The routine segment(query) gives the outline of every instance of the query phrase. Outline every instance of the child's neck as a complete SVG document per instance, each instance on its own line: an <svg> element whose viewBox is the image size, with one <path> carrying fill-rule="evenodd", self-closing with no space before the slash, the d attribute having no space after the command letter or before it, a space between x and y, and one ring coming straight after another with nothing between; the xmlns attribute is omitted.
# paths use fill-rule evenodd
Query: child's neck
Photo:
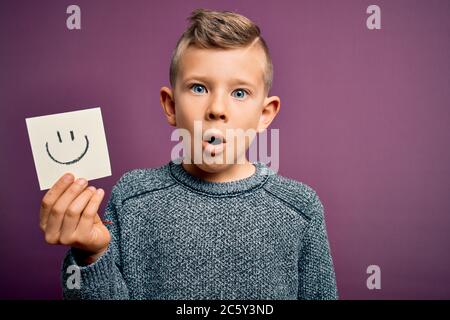
<svg viewBox="0 0 450 320"><path fill-rule="evenodd" d="M205 180L209 182L230 182L247 178L253 175L256 171L256 167L246 159L244 163L233 164L229 165L224 165L224 169L220 171L216 172L208 172L201 169L197 165L192 163L188 164L183 162L182 166L187 172L196 177L200 179Z"/></svg>

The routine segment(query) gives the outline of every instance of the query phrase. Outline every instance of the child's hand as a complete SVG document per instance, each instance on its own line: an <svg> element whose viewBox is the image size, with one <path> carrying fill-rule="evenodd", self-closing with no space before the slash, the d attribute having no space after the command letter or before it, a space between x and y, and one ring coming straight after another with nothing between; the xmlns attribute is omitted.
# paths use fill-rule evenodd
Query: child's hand
<svg viewBox="0 0 450 320"><path fill-rule="evenodd" d="M102 222L97 212L105 192L101 189L96 190L93 186L88 187L87 181L83 179L78 179L74 182L74 177L70 174L66 174L59 179L45 195L42 200L40 210L40 228L44 232L46 242L50 244L59 244L66 245L77 248L83 262L87 264L93 262L105 252L110 242L111 238L109 231Z"/></svg>

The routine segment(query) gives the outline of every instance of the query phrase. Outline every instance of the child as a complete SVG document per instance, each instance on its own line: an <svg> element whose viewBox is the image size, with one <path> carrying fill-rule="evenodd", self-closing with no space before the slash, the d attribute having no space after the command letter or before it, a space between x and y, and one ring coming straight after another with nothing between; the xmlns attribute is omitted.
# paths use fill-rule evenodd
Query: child
<svg viewBox="0 0 450 320"><path fill-rule="evenodd" d="M191 25L183 34L175 48L170 69L171 88L161 87L161 103L169 124L193 134L195 122L202 124L201 150L216 160L231 157L232 162L195 161L192 156L197 154L192 142L188 145L187 156L157 168L132 170L123 175L113 188L106 210L104 224L97 213L104 194L81 179L74 182L71 174L62 177L43 198L41 209L41 227L48 243L70 245L63 262L62 277L64 299L338 299L334 270L324 220L324 208L315 191L305 184L280 176L261 162L250 163L245 156L250 140L239 147L225 132L240 129L261 132L269 126L279 110L280 98L268 95L272 79L272 66L269 52L257 26L245 17L231 12L220 12L198 9L190 17ZM80 287L69 286L73 278L73 266L79 269Z"/></svg>

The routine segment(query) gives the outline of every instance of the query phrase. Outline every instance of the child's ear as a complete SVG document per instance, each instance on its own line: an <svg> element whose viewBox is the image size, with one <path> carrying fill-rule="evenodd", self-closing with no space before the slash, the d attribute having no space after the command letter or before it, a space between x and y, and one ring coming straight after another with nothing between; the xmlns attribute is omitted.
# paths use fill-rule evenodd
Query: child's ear
<svg viewBox="0 0 450 320"><path fill-rule="evenodd" d="M257 130L258 132L259 133L263 131L268 127L275 117L279 111L281 103L280 98L276 96L273 96L265 98L261 115L259 121Z"/></svg>
<svg viewBox="0 0 450 320"><path fill-rule="evenodd" d="M173 126L176 126L175 109L175 102L173 97L173 93L171 89L167 87L162 87L160 90L160 99L161 105L166 116L168 123Z"/></svg>

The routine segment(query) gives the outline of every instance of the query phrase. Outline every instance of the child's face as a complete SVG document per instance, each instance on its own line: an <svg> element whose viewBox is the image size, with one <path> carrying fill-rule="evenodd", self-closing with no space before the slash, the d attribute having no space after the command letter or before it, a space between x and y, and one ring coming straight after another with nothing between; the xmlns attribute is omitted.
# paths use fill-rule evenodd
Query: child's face
<svg viewBox="0 0 450 320"><path fill-rule="evenodd" d="M267 97L265 91L263 73L265 66L265 57L263 49L255 45L244 48L228 49L203 49L191 46L186 49L180 60L176 82L174 90L165 87L161 88L161 102L169 123L174 126L190 131L192 142L194 138L194 122L201 123L202 134L209 129L214 128L226 139L227 130L241 129L245 131L252 129L259 133L269 126L279 110L280 100L277 96ZM206 171L219 171L231 163L226 163L228 147L214 155L223 158L222 165L211 165L201 164L197 166ZM232 157L234 164L239 159L245 158L245 152L250 144L249 138L240 146L235 142L233 146L234 153ZM201 141L202 151L209 146L207 142ZM191 142L191 155L194 156L194 146ZM233 141L226 141L225 145L230 143ZM205 141L205 136L200 138Z"/></svg>

